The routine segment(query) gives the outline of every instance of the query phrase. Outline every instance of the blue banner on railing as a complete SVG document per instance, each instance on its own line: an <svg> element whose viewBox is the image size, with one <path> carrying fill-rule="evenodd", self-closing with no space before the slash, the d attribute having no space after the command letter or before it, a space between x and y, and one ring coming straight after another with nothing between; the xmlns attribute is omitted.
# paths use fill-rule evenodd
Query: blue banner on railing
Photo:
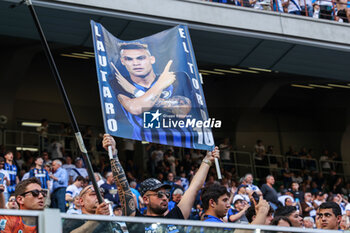
<svg viewBox="0 0 350 233"><path fill-rule="evenodd" d="M132 41L123 41L110 34L101 24L91 21L92 30L100 95L106 133L119 137L181 147L209 150L213 149L214 143L211 128L216 127L221 127L221 121L209 118L200 78L197 67L192 46L187 27L181 25L145 38Z"/></svg>

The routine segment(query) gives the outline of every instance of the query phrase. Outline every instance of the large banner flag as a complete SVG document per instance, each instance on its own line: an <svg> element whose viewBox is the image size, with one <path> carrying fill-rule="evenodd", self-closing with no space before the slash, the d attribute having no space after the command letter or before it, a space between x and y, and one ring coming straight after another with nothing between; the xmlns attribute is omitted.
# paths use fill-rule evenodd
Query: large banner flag
<svg viewBox="0 0 350 233"><path fill-rule="evenodd" d="M192 46L187 27L181 25L148 37L131 41L123 41L110 34L101 24L91 21L92 30L100 95L106 133L119 137L181 147L209 150L214 149L214 142L211 127L221 127L221 121L209 118L205 100Z"/></svg>

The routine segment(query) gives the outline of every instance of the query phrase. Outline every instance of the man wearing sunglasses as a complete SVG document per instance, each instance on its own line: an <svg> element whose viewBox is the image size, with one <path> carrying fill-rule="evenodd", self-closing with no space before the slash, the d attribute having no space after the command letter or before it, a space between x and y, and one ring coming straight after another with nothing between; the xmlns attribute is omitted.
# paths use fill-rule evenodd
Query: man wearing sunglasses
<svg viewBox="0 0 350 233"><path fill-rule="evenodd" d="M19 182L17 185L14 193L20 210L44 210L45 198L47 195L47 190L42 190L40 181L35 177L33 177L26 180ZM37 219L33 217L9 216L0 216L0 231L3 233L22 232L31 233L37 232ZM0 195L1 208L4 208L4 197L2 192Z"/></svg>
<svg viewBox="0 0 350 233"><path fill-rule="evenodd" d="M220 157L218 148L216 146L213 152L208 151L207 154L203 160L200 167L193 178L189 187L178 204L171 211L167 213L170 194L168 192L171 187L166 184L162 184L158 179L150 178L142 182L140 186L141 192L141 196L143 197L144 203L147 208L146 214L142 215L134 206L136 205L127 205L133 197L128 194L131 193L130 188L127 182L122 182L126 179L124 171L118 159L115 141L112 136L105 134L103 141L103 147L108 151L108 146L112 146L112 151L115 158L115 165L118 169L119 174L115 176L119 181L117 184L123 183L123 185L119 185L118 189L121 200L128 200L126 201L121 201L123 212L130 216L139 216L160 217L180 219L187 219L189 216L197 194L203 185L207 176L209 170L215 159ZM146 231L147 227L145 227Z"/></svg>

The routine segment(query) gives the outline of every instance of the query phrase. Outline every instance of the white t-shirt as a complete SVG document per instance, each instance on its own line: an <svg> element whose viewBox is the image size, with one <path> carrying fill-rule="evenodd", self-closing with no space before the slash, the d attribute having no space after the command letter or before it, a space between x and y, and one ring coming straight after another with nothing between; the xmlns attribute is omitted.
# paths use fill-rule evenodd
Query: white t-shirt
<svg viewBox="0 0 350 233"><path fill-rule="evenodd" d="M4 178L5 176L9 182L10 178L8 173L9 172L3 169L2 170L1 168L0 173L4 174ZM3 181L4 189L4 193L7 193L8 192L7 188L6 181Z"/></svg>
<svg viewBox="0 0 350 233"><path fill-rule="evenodd" d="M69 185L66 190L66 194L68 194L73 198L80 194L80 193L82 189L82 187L78 188L76 185L72 184L73 185ZM70 207L71 207L73 203L71 202L69 203Z"/></svg>

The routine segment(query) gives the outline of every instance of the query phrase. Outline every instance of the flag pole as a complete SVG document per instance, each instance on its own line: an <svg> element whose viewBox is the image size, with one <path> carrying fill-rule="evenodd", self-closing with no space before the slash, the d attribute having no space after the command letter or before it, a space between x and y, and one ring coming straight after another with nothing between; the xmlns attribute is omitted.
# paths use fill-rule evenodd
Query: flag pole
<svg viewBox="0 0 350 233"><path fill-rule="evenodd" d="M49 47L38 18L31 0L24 0L29 9L34 21L36 27L38 31L42 45L44 49L45 54L50 66L52 72L57 84L63 99L65 107L69 116L73 130L74 130L75 136L81 152L83 156L84 161L87 168L88 174L92 183L94 189L96 193L99 203L103 203L103 199L96 181L90 160L85 146L83 140L81 133L78 126L72 109L64 87L57 68Z"/></svg>

